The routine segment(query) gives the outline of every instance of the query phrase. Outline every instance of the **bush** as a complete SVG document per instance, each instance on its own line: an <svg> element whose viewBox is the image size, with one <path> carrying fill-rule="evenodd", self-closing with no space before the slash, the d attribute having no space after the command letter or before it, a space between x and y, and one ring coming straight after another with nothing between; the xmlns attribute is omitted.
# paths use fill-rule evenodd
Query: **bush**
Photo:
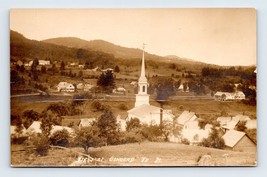
<svg viewBox="0 0 267 177"><path fill-rule="evenodd" d="M33 145L36 149L36 153L41 156L45 156L47 155L49 150L50 142L49 138L46 136L41 134L40 136L36 135L32 136L31 139Z"/></svg>
<svg viewBox="0 0 267 177"><path fill-rule="evenodd" d="M159 142L164 141L164 137L162 135L162 131L159 125L143 125L142 128L142 134L144 137L146 139L153 142Z"/></svg>
<svg viewBox="0 0 267 177"><path fill-rule="evenodd" d="M144 137L141 132L141 129L134 129L128 132L125 132L124 135L124 143L134 143L138 142L139 143L143 141L144 139Z"/></svg>
<svg viewBox="0 0 267 177"><path fill-rule="evenodd" d="M212 148L223 149L225 145L224 139L222 137L220 132L215 128L217 127L212 127L211 131L208 137L209 138L205 138L198 144L201 146L208 147Z"/></svg>
<svg viewBox="0 0 267 177"><path fill-rule="evenodd" d="M184 138L182 138L181 143L186 145L190 145L190 141L188 139Z"/></svg>
<svg viewBox="0 0 267 177"><path fill-rule="evenodd" d="M128 110L129 109L128 106L122 103L118 106L120 110Z"/></svg>
<svg viewBox="0 0 267 177"><path fill-rule="evenodd" d="M132 120L126 122L126 126L127 124L126 129L128 131L129 131L133 129L140 128L141 127L140 120L138 118L135 118L131 119Z"/></svg>
<svg viewBox="0 0 267 177"><path fill-rule="evenodd" d="M11 143L14 144L23 144L25 141L26 140L29 138L25 136L21 136L19 137L11 137Z"/></svg>
<svg viewBox="0 0 267 177"><path fill-rule="evenodd" d="M52 145L59 146L67 147L66 146L68 145L69 141L68 139L70 138L69 133L67 130L63 129L64 130L54 132L50 138Z"/></svg>
<svg viewBox="0 0 267 177"><path fill-rule="evenodd" d="M103 109L103 105L98 101L94 101L91 103L91 107L96 110L99 111Z"/></svg>

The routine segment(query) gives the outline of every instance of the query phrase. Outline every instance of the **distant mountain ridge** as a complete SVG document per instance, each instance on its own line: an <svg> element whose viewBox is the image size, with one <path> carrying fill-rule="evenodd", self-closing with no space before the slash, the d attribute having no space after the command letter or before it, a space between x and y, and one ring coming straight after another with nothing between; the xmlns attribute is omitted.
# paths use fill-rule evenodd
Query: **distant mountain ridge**
<svg viewBox="0 0 267 177"><path fill-rule="evenodd" d="M74 48L81 48L89 50L98 51L100 51L114 55L115 58L132 59L136 58L140 58L140 55L142 51L140 49L128 48L117 45L114 44L103 40L95 40L87 41L79 38L73 37L62 37L58 38L54 38L45 40L43 40L43 42L53 44L69 47ZM150 55L152 54L147 54Z"/></svg>
<svg viewBox="0 0 267 177"><path fill-rule="evenodd" d="M49 59L52 61L79 61L84 62L89 60L99 65L105 63L110 63L117 64L118 60L123 60L131 65L137 62L138 63L142 56L142 50L140 49L123 47L103 40L97 40L87 41L79 38L73 37L62 37L49 39L41 41L33 40L28 39L19 33L11 30L10 33L10 42L11 58L14 60L22 59L27 61L35 58L42 59ZM209 64L204 63L188 59L186 59L172 55L165 57L160 56L152 54L146 52L145 55L147 62L152 61L155 63L159 62L170 63L174 63L181 66L190 68L195 67L201 67L209 65Z"/></svg>

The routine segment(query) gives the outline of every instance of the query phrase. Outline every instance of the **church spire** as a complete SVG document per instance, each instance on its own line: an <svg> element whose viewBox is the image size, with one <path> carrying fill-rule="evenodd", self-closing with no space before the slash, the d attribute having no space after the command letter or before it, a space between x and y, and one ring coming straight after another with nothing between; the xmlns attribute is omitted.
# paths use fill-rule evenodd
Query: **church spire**
<svg viewBox="0 0 267 177"><path fill-rule="evenodd" d="M139 82L147 82L147 79L145 75L145 60L144 55L145 51L144 53L145 45L147 44L143 44L143 50L142 59L141 72L139 80Z"/></svg>
<svg viewBox="0 0 267 177"><path fill-rule="evenodd" d="M145 104L148 105L149 105L149 95L147 94L147 90L148 86L147 79L145 75L145 60L144 55L145 51L144 53L145 44L143 44L143 51L142 58L141 71L140 76L138 82L138 94L136 94L136 98L135 107L137 107Z"/></svg>

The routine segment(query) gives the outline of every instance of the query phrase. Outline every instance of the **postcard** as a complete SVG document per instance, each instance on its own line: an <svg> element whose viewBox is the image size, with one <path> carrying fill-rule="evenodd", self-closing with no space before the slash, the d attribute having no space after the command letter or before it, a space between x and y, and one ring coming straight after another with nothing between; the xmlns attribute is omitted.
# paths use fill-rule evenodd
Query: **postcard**
<svg viewBox="0 0 267 177"><path fill-rule="evenodd" d="M208 8L126 9L10 9L10 98L11 102L10 119L11 167L140 167L155 166L159 167L198 166L257 166L257 116L256 107L257 99L256 70L256 10L251 8Z"/></svg>

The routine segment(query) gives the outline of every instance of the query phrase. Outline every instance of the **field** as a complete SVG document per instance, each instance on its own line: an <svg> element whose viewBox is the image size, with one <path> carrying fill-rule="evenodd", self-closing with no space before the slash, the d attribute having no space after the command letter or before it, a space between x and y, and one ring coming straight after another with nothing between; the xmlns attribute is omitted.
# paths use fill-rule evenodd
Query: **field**
<svg viewBox="0 0 267 177"><path fill-rule="evenodd" d="M213 166L247 166L256 165L256 156L255 152L239 152L223 150L178 144L174 143L144 142L139 144L138 143L122 145L98 147L90 149L88 154L95 159L95 161L81 164L76 163L76 165L96 166L195 166L199 164L197 163L202 155L211 155ZM79 156L77 152L83 153L84 152L82 148L58 149L56 148L50 149L49 153L46 157L36 156L35 154L23 151L23 145L11 145L11 164L14 166L67 166L78 160Z"/></svg>

